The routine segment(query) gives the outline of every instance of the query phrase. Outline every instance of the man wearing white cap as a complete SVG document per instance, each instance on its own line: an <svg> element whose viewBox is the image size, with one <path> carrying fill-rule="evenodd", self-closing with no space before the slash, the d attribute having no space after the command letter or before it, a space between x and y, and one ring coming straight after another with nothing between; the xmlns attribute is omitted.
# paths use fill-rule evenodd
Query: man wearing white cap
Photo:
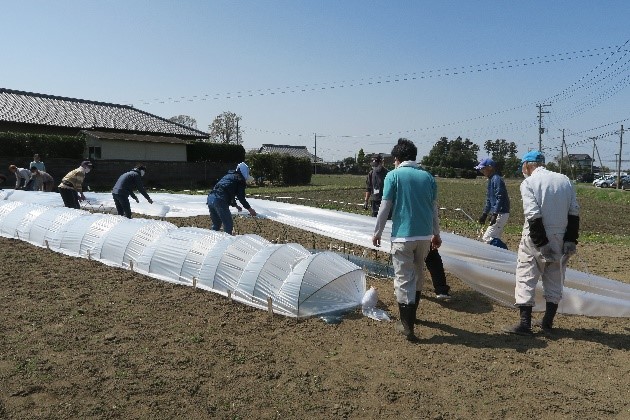
<svg viewBox="0 0 630 420"><path fill-rule="evenodd" d="M246 181L251 179L248 166L243 161L237 165L236 170L229 170L227 174L217 182L208 195L207 202L212 222L212 229L218 231L223 225L223 230L227 233L232 234L233 228L233 221L229 206L236 207L239 212L243 209L236 204L236 199L248 210L251 216L255 217L258 213L250 206L245 197Z"/></svg>
<svg viewBox="0 0 630 420"><path fill-rule="evenodd" d="M522 197L525 221L517 256L515 298L515 304L520 310L520 322L504 330L509 333L523 335L532 335L531 324L532 309L535 304L535 291L538 280L542 279L546 309L543 319L539 324L545 334L551 334L553 321L562 296L563 282L568 258L576 252L576 245L579 234L579 206L576 199L576 194L570 180L564 175L547 170L544 166L544 155L538 151L532 151L524 155L522 161L522 172L526 179L521 184L520 189Z"/></svg>
<svg viewBox="0 0 630 420"><path fill-rule="evenodd" d="M484 242L502 248L507 249L506 245L501 239L504 228L508 221L510 209L510 202L506 187L503 179L497 171L496 164L494 160L487 158L480 161L475 168L488 178L486 199L486 203L482 214L478 221L484 226L489 214L490 216L489 225L482 238Z"/></svg>

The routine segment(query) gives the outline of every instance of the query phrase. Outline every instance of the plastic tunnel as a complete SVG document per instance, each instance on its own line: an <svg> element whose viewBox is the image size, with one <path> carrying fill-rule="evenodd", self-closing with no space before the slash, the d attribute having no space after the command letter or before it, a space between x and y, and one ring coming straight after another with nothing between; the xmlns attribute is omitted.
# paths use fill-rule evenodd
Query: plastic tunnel
<svg viewBox="0 0 630 420"><path fill-rule="evenodd" d="M233 236L220 232L197 228L178 228L169 222L147 219L127 219L121 216L15 201L0 201L0 236L18 239L68 255L97 260L107 265L130 269L157 279L197 287L231 297L239 302L262 309L268 309L269 302L274 313L299 318L346 310L359 306L366 288L364 272L359 267L336 254L328 252L312 254L299 244L274 244L255 234Z"/></svg>

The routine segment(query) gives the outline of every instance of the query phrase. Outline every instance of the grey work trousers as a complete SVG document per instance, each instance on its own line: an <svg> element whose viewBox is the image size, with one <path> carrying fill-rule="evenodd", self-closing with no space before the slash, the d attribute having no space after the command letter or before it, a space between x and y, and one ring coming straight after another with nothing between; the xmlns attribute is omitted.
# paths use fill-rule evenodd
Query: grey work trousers
<svg viewBox="0 0 630 420"><path fill-rule="evenodd" d="M430 249L430 240L416 240L418 241L398 242L392 242L392 262L394 270L394 279L395 295L398 303L405 304L410 304L415 303L416 297L416 291L421 291L424 280L424 271L425 261Z"/></svg>
<svg viewBox="0 0 630 420"><path fill-rule="evenodd" d="M518 248L517 257L516 276L515 299L515 305L520 306L534 306L535 302L535 291L538 281L542 279L543 293L544 298L548 302L558 304L562 297L563 282L568 259L563 257L563 235L548 235L549 242L554 252L554 261L550 262L546 261L538 248L536 248L529 235L523 235Z"/></svg>

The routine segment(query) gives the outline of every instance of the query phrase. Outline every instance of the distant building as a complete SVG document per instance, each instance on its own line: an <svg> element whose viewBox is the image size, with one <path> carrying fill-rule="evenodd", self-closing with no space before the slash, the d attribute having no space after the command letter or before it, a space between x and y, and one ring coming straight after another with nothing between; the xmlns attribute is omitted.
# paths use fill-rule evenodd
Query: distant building
<svg viewBox="0 0 630 420"><path fill-rule="evenodd" d="M305 146L276 145L272 144L264 144L258 149L258 153L269 154L283 154L288 155L299 158L307 158L314 163L316 158L314 154L311 154ZM322 162L321 158L317 157L317 162Z"/></svg>
<svg viewBox="0 0 630 420"><path fill-rule="evenodd" d="M578 168L583 169L587 168L590 169L593 163L593 159L587 154L568 154L567 159L568 157L569 164Z"/></svg>
<svg viewBox="0 0 630 420"><path fill-rule="evenodd" d="M186 143L209 138L208 134L137 109L128 105L122 105L34 93L0 88L0 132L10 132L61 135L78 135L82 133L86 135L87 147L84 157L96 160L166 161L186 161Z"/></svg>

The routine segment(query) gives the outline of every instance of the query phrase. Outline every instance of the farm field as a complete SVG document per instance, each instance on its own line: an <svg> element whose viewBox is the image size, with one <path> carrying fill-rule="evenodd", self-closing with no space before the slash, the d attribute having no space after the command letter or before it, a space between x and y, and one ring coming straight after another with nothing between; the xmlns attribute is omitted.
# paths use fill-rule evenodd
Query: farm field
<svg viewBox="0 0 630 420"><path fill-rule="evenodd" d="M133 418L415 418L448 419L491 418L630 419L630 320L558 315L557 338L509 336L500 332L502 327L516 322L517 310L497 305L446 273L455 299L441 304L426 285L418 313L418 343L408 343L394 331L393 323L374 321L355 312L334 326L316 318L296 321L234 303L221 296L163 282L92 261L67 257L12 239L0 238L0 419ZM577 186L582 226L578 257L570 261L573 268L630 283L630 223L627 217L630 192L596 189L589 184ZM250 194L300 204L362 213L364 176L314 176L312 187L250 188ZM476 238L477 227L465 214L476 220L484 204L486 180L438 179L442 229ZM302 243L306 248L362 250L271 221L237 218L235 228L238 233L256 233L268 239ZM507 180L512 209L505 242L515 251L523 222L518 180ZM379 306L398 318L391 279L369 277L368 284L379 291ZM209 216L168 219L177 225L210 228ZM378 258L385 262L388 256L380 252Z"/></svg>

